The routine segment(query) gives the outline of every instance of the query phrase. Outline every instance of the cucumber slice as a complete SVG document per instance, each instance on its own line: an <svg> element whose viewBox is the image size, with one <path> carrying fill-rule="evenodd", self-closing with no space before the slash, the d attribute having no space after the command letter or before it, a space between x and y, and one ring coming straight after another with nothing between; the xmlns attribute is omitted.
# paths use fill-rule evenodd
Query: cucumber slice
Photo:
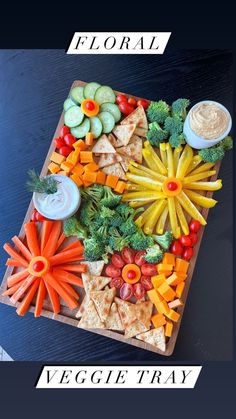
<svg viewBox="0 0 236 419"><path fill-rule="evenodd" d="M94 99L95 93L97 89L101 86L99 83L93 82L91 82L87 84L84 89L84 97L87 99Z"/></svg>
<svg viewBox="0 0 236 419"><path fill-rule="evenodd" d="M90 130L92 133L95 139L99 137L101 135L103 128L103 126L99 118L97 117L91 117L90 120Z"/></svg>
<svg viewBox="0 0 236 419"><path fill-rule="evenodd" d="M65 112L71 107L75 105L73 101L69 98L68 98L64 101L63 108Z"/></svg>
<svg viewBox="0 0 236 419"><path fill-rule="evenodd" d="M105 111L98 114L98 118L99 118L102 124L103 128L103 133L110 133L114 127L115 125L115 120L111 113L106 111Z"/></svg>
<svg viewBox="0 0 236 419"><path fill-rule="evenodd" d="M101 86L96 90L94 100L100 105L107 102L111 103L115 103L116 99L115 93L113 91L109 86Z"/></svg>
<svg viewBox="0 0 236 419"><path fill-rule="evenodd" d="M76 138L80 139L84 137L90 129L90 122L89 118L85 118L81 125L75 127L71 129L71 134Z"/></svg>
<svg viewBox="0 0 236 419"><path fill-rule="evenodd" d="M78 127L76 126L80 125L84 118L84 115L79 106L73 105L75 106L70 107L65 113L64 118L65 125L66 125L71 128L74 127Z"/></svg>
<svg viewBox="0 0 236 419"><path fill-rule="evenodd" d="M76 105L81 104L84 99L84 88L82 86L78 86L74 88L73 88L70 93L70 97L74 102Z"/></svg>
<svg viewBox="0 0 236 419"><path fill-rule="evenodd" d="M105 103L103 103L100 107L101 112L106 111L111 113L115 120L115 122L118 122L121 118L121 113L119 107L115 104L107 102Z"/></svg>

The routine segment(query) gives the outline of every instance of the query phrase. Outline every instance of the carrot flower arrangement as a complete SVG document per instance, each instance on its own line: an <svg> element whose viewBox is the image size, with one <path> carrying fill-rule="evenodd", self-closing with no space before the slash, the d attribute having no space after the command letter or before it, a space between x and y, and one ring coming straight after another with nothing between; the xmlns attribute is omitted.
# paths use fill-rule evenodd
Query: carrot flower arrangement
<svg viewBox="0 0 236 419"><path fill-rule="evenodd" d="M23 268L20 271L8 277L7 283L8 289L2 294L9 297L13 304L19 303L16 311L20 316L24 316L36 296L34 313L35 317L40 316L45 298L48 295L54 314L60 313L60 297L72 311L78 306L79 295L72 285L83 287L82 280L75 273L86 272L87 265L72 263L83 260L83 247L79 239L61 250L62 244L66 238L62 230L62 221L55 221L45 220L42 224L41 232L38 231L36 223L32 222L26 223L24 226L26 237L26 245L19 237L15 236L11 239L17 248L15 249L8 242L4 246L5 251L12 257L7 260L6 265Z"/></svg>

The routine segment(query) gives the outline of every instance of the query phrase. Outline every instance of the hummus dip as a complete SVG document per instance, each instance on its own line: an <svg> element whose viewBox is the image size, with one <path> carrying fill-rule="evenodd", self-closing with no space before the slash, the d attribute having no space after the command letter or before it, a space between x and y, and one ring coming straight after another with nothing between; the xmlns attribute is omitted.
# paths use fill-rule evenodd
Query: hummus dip
<svg viewBox="0 0 236 419"><path fill-rule="evenodd" d="M230 120L229 116L224 109L214 103L208 102L210 103L201 103L192 108L189 114L190 127L198 136L208 140L216 139L225 133L228 127Z"/></svg>

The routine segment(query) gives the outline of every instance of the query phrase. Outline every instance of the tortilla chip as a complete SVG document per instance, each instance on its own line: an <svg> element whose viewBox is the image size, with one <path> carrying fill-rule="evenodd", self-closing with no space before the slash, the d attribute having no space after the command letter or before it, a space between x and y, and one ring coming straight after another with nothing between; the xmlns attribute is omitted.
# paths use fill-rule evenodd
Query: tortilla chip
<svg viewBox="0 0 236 419"><path fill-rule="evenodd" d="M124 337L126 338L130 338L135 336L141 333L143 333L149 330L143 323L138 320L133 321L131 324L126 327Z"/></svg>
<svg viewBox="0 0 236 419"><path fill-rule="evenodd" d="M94 291L99 291L103 289L111 280L111 278L110 277L98 276L97 275L81 274L86 294L89 294Z"/></svg>
<svg viewBox="0 0 236 419"><path fill-rule="evenodd" d="M148 130L143 128L136 127L134 133L136 135L146 138L146 137Z"/></svg>
<svg viewBox="0 0 236 419"><path fill-rule="evenodd" d="M103 168L103 172L107 174L111 174L118 177L119 178L123 180L127 180L125 174L124 170L123 169L120 164L121 163L117 163Z"/></svg>
<svg viewBox="0 0 236 419"><path fill-rule="evenodd" d="M162 325L161 327L153 329L150 330L144 333L142 333L136 336L136 338L159 348L161 351L165 352L166 348L165 336L164 332L164 328Z"/></svg>
<svg viewBox="0 0 236 419"><path fill-rule="evenodd" d="M91 261L93 262L87 261L83 261L83 264L86 264L88 266L88 270L91 275L100 276L102 272L105 262L102 260L98 261Z"/></svg>
<svg viewBox="0 0 236 419"><path fill-rule="evenodd" d="M81 303L78 311L75 315L76 318L78 318L82 317L84 312L86 309L86 307L89 301L89 299L88 295L85 295Z"/></svg>
<svg viewBox="0 0 236 419"><path fill-rule="evenodd" d="M105 322L109 314L111 306L112 303L116 293L116 289L113 287L108 290L91 292L90 296L93 301L95 305L100 318L102 322Z"/></svg>
<svg viewBox="0 0 236 419"><path fill-rule="evenodd" d="M137 128L143 128L147 130L148 129L148 125L146 115L143 107L142 106L138 106L136 109L125 118L122 120L120 124L123 125L131 124L135 124Z"/></svg>
<svg viewBox="0 0 236 419"><path fill-rule="evenodd" d="M97 163L100 168L115 164L116 163L120 162L122 159L122 157L117 153L106 153L102 154L101 153L98 163Z"/></svg>
<svg viewBox="0 0 236 419"><path fill-rule="evenodd" d="M115 147L117 147L126 146L129 142L134 132L136 125L131 123L127 124L129 125L116 125L113 130L112 132L114 133L117 138Z"/></svg>
<svg viewBox="0 0 236 419"><path fill-rule="evenodd" d="M120 161L120 163L125 173L126 171L127 173L129 165L131 160L132 160L131 158L125 155L120 155L122 159L122 161ZM119 150L118 148L117 151Z"/></svg>
<svg viewBox="0 0 236 419"><path fill-rule="evenodd" d="M110 142L114 148L117 148L119 145L120 140L118 140L111 132L108 136L108 138Z"/></svg>
<svg viewBox="0 0 236 419"><path fill-rule="evenodd" d="M106 328L109 329L119 331L123 331L124 329L122 325L120 317L118 312L116 303L113 302L111 306L109 315L106 320L105 325Z"/></svg>
<svg viewBox="0 0 236 419"><path fill-rule="evenodd" d="M93 153L99 153L97 154L108 153L114 153L116 152L115 149L110 142L108 138L104 133L98 140L95 144L92 150Z"/></svg>
<svg viewBox="0 0 236 419"><path fill-rule="evenodd" d="M120 154L125 155L138 162L138 163L142 163L142 140L141 138L137 136L133 136L130 143L126 146L117 149L117 150Z"/></svg>
<svg viewBox="0 0 236 419"><path fill-rule="evenodd" d="M92 300L90 300L87 305L86 310L83 315L81 319L78 324L78 327L90 329L95 328L105 328L104 322L103 324L100 319L94 304Z"/></svg>
<svg viewBox="0 0 236 419"><path fill-rule="evenodd" d="M136 320L136 317L135 304L125 301L119 298L115 297L115 301L117 305L118 310L121 320L122 323L124 327L125 328L135 320Z"/></svg>
<svg viewBox="0 0 236 419"><path fill-rule="evenodd" d="M139 321L147 328L147 331L150 327L151 323L151 319L153 308L153 303L150 301L145 301L137 303L136 303L135 307L136 311L136 316Z"/></svg>

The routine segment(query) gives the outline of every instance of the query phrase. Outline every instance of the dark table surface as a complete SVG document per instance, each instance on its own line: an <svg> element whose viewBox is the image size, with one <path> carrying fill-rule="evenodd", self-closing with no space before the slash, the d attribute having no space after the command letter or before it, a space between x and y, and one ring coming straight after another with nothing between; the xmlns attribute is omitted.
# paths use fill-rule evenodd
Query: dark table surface
<svg viewBox="0 0 236 419"><path fill-rule="evenodd" d="M164 99L170 103L178 97L189 97L192 103L205 99L218 100L232 111L232 54L226 50L186 50L175 52L169 50L162 56L67 56L63 50L0 50L0 127L1 137L0 162L1 184L0 217L0 244L10 240L13 235L18 233L31 197L26 190L25 185L28 169L33 167L40 171L62 109L62 105L74 80L95 81L112 86L115 89L150 99ZM223 180L223 189L216 193L215 197L219 202L215 208L211 210L196 266L175 350L172 358L167 358L88 332L44 318L34 319L31 313L20 319L12 307L0 304L0 344L16 360L49 361L63 362L96 361L110 362L115 361L139 362L143 361L158 362L162 361L195 360L207 361L230 360L232 355L232 153L228 153L221 166L220 176ZM1 248L1 276L4 275L6 255Z"/></svg>

